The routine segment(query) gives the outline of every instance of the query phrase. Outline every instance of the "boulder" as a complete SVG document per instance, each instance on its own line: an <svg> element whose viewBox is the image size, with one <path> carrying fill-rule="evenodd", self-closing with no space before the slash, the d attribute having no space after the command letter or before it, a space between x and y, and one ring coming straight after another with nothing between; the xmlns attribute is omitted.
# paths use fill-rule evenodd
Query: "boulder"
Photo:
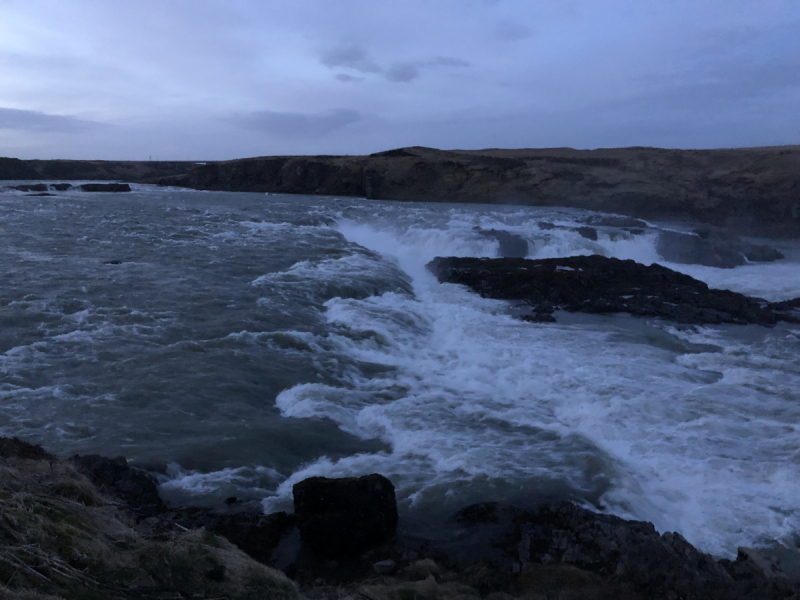
<svg viewBox="0 0 800 600"><path fill-rule="evenodd" d="M513 257L523 258L528 255L528 242L521 236L507 231L494 229L486 230L476 227L475 231L481 235L497 240L499 243L500 256L505 257Z"/></svg>
<svg viewBox="0 0 800 600"><path fill-rule="evenodd" d="M89 192L130 192L131 190L130 185L126 183L109 183L103 184L95 183L93 184L84 184L79 186L82 191Z"/></svg>
<svg viewBox="0 0 800 600"><path fill-rule="evenodd" d="M583 237L588 239L592 241L597 241L598 238L596 229L593 227L583 226L575 229L575 231Z"/></svg>
<svg viewBox="0 0 800 600"><path fill-rule="evenodd" d="M50 188L55 190L58 191L64 191L69 190L72 186L71 184L67 183L58 183L56 184L52 184L51 183Z"/></svg>
<svg viewBox="0 0 800 600"><path fill-rule="evenodd" d="M88 477L92 483L107 493L124 501L128 507L141 514L150 516L165 512L167 508L158 494L157 481L153 476L140 469L129 466L126 459L121 456L112 459L97 455L74 455L71 460L76 469Z"/></svg>
<svg viewBox="0 0 800 600"><path fill-rule="evenodd" d="M588 219L587 224L595 226L599 226L623 228L628 228L643 229L647 227L647 224L641 220L629 217L612 215L600 215L596 216L593 216Z"/></svg>
<svg viewBox="0 0 800 600"><path fill-rule="evenodd" d="M398 517L394 487L388 479L377 473L361 477L336 479L315 477L296 483L293 488L295 515L302 542L313 552L320 557L331 559L351 558L359 555L371 548L386 542L394 535Z"/></svg>
<svg viewBox="0 0 800 600"><path fill-rule="evenodd" d="M779 320L798 322L791 306L781 312L771 309L766 302L727 290L710 289L705 283L657 264L647 266L631 261L593 255L534 260L513 258L492 259L465 257L437 257L426 266L442 282L466 285L484 297L521 302L530 307L531 315L519 314L522 319L536 321L551 320L546 316L554 310L600 314L625 312L638 316L659 317L686 324L715 324L724 323L773 325Z"/></svg>

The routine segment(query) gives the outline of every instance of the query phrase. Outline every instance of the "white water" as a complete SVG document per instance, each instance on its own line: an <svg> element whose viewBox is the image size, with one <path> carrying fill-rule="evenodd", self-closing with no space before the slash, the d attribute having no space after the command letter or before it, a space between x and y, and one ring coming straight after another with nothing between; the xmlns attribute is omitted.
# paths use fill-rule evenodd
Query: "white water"
<svg viewBox="0 0 800 600"><path fill-rule="evenodd" d="M498 244L470 233L473 225L502 228L526 235L536 257L597 253L649 263L659 261L652 235L613 241L603 234L593 243L570 231L549 232L546 240L532 224L504 215L507 222L477 221L457 212L444 227L376 225L342 220L337 227L349 240L386 256L412 277L415 297L390 293L359 300L333 298L326 303L328 321L348 333L333 337L343 352L355 358L396 368L390 377L352 380L347 386L300 385L280 393L276 403L286 417L330 417L346 431L365 438L379 437L391 445L391 453L343 458L336 462L323 458L294 473L264 505L269 509L285 506L293 483L313 475L341 476L379 471L393 480L406 507L441 505L441 495L484 499L494 493L507 498L566 493L592 501L619 515L652 521L659 531L678 531L702 549L731 557L739 545L754 545L800 530L800 405L797 391L800 387L800 332L797 327L706 327L683 330L661 323L627 318L559 316L559 325L530 325L511 318L504 303L483 299L457 286L438 284L423 266L435 256L494 256ZM727 270L667 264L715 285L776 300L798 295L800 272L795 262Z"/></svg>

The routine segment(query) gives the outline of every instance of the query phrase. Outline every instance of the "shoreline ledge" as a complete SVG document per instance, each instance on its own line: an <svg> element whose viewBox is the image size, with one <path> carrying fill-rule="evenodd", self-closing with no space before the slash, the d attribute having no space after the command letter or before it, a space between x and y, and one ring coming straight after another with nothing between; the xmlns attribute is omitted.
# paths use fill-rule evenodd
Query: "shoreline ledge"
<svg viewBox="0 0 800 600"><path fill-rule="evenodd" d="M295 515L219 512L197 507L168 507L159 499L155 478L117 458L89 456L60 460L40 447L14 438L0 438L0 597L15 600L66 600L92 598L199 598L315 600L493 600L598 599L639 600L666 598L729 600L796 600L800 595L800 549L786 549L783 555L741 547L735 560L719 559L695 549L678 533L657 534L652 524L597 513L563 501L542 504L529 511L491 501L466 507L452 517L459 526L457 538L445 543L408 537L395 530L397 515L392 482L378 474L346 479L311 478L295 485Z"/></svg>
<svg viewBox="0 0 800 600"><path fill-rule="evenodd" d="M0 180L115 180L208 190L360 197L381 200L572 207L653 220L692 221L723 227L741 235L781 238L800 238L800 146L785 146L705 150L684 150L641 147L583 150L565 148L525 149L443 150L415 146L360 156L270 156L198 163L186 161L114 161L24 160L0 157Z"/></svg>

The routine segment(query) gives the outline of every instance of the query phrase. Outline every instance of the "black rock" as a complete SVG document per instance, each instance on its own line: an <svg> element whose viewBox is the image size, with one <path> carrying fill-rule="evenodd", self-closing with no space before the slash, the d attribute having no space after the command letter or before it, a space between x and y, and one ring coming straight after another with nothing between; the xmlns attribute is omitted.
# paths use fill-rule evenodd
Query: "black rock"
<svg viewBox="0 0 800 600"><path fill-rule="evenodd" d="M131 190L130 185L126 183L114 183L100 184L94 183L96 184L84 184L80 186L80 189L86 192L130 192Z"/></svg>
<svg viewBox="0 0 800 600"><path fill-rule="evenodd" d="M50 188L59 191L64 191L69 190L72 186L71 184L67 183L59 183L57 184L52 184L51 183Z"/></svg>
<svg viewBox="0 0 800 600"><path fill-rule="evenodd" d="M589 218L587 222L589 225L600 226L624 228L630 228L643 229L647 227L647 224L641 220L629 217L609 215L602 216L593 216Z"/></svg>
<svg viewBox="0 0 800 600"><path fill-rule="evenodd" d="M428 263L427 268L443 283L463 284L485 297L506 300L523 301L531 306L534 313L546 314L552 309L599 314L625 312L638 316L652 316L690 324L749 323L771 325L779 320L796 321L789 309L779 313L758 300L731 291L711 289L703 282L656 264L647 266L631 261L593 255L564 258L534 260L506 258L502 259L439 257Z"/></svg>
<svg viewBox="0 0 800 600"><path fill-rule="evenodd" d="M521 236L507 231L493 229L487 230L475 228L478 233L484 236L496 239L499 243L501 257L520 258L525 258L528 254L528 245L527 240Z"/></svg>
<svg viewBox="0 0 800 600"><path fill-rule="evenodd" d="M121 456L113 459L97 455L74 455L71 460L77 470L83 473L97 486L105 492L122 500L133 510L143 515L155 515L166 512L167 508L158 494L157 481L153 476L140 469L129 466L126 459Z"/></svg>
<svg viewBox="0 0 800 600"><path fill-rule="evenodd" d="M27 194L27 196L36 197L48 197L53 196L55 195L47 192L41 192L39 193L35 193Z"/></svg>
<svg viewBox="0 0 800 600"><path fill-rule="evenodd" d="M395 532L398 517L394 487L388 479L378 474L372 474L358 478L333 479L321 477L314 477L295 484L293 488L295 514L302 542L314 553L322 558L337 559L356 557L371 548L389 540Z"/></svg>
<svg viewBox="0 0 800 600"><path fill-rule="evenodd" d="M576 233L577 232L583 237L596 242L598 238L596 229L592 227L583 226L575 229Z"/></svg>
<svg viewBox="0 0 800 600"><path fill-rule="evenodd" d="M548 222L542 221L537 223L538 228L542 230L551 230L556 228L555 224Z"/></svg>

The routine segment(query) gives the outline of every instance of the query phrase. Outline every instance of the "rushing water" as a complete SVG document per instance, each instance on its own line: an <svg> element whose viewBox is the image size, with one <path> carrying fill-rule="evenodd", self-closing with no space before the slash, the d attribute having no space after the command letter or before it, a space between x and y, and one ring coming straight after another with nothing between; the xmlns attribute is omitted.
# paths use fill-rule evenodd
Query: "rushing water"
<svg viewBox="0 0 800 600"><path fill-rule="evenodd" d="M639 235L600 226L597 242L568 229L541 230L539 220L569 226L582 225L590 212L561 209L381 202L357 199L200 192L137 186L130 194L59 193L54 197L34 197L7 191L0 194L0 433L39 442L55 452L118 454L162 474L162 491L169 500L219 506L231 494L268 510L291 508L291 485L310 475L347 476L380 471L395 483L406 528L436 533L438 521L469 502L497 499L526 505L545 498L567 497L623 516L651 520L660 531L676 530L704 550L731 556L739 545L758 544L800 531L800 326L681 327L658 320L559 314L557 324L532 324L513 319L506 303L484 299L458 286L438 283L423 267L433 256L497 256L499 243L476 232L474 227L505 229L527 238L532 258L594 253L662 263L655 250L656 230ZM784 242L785 261L726 270L665 264L715 285L778 301L800 295L800 246Z"/></svg>

